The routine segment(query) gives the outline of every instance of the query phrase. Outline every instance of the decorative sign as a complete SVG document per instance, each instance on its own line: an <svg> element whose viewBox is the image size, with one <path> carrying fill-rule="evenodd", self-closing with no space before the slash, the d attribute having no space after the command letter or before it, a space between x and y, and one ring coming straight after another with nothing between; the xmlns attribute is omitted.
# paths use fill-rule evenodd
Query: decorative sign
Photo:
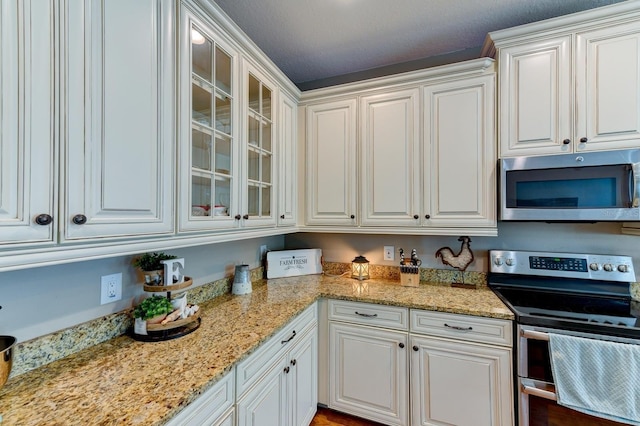
<svg viewBox="0 0 640 426"><path fill-rule="evenodd" d="M305 249L301 250L295 250L273 251L267 253L267 279L274 278L305 275L322 273L322 262L321 264L322 253L321 249Z"/></svg>
<svg viewBox="0 0 640 426"><path fill-rule="evenodd" d="M164 264L164 269L165 285L170 285L174 284L183 283L185 279L183 272L184 266L184 258L177 259L162 260L161 263Z"/></svg>

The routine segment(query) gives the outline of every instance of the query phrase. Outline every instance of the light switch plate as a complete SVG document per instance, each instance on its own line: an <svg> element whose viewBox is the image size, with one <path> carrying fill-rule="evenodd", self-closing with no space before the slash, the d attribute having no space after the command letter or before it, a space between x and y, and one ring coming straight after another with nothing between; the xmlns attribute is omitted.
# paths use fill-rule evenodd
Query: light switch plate
<svg viewBox="0 0 640 426"><path fill-rule="evenodd" d="M101 305L114 302L122 299L122 273L115 273L117 274L106 275L101 277Z"/></svg>

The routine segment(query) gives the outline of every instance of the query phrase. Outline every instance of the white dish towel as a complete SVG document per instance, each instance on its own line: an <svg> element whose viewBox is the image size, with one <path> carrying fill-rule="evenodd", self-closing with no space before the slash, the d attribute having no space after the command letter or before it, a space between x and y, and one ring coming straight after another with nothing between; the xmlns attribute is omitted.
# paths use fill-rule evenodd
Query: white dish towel
<svg viewBox="0 0 640 426"><path fill-rule="evenodd" d="M558 404L568 407L587 414L633 425L640 425L640 345L618 343L550 333L549 343L552 371L555 383Z"/></svg>

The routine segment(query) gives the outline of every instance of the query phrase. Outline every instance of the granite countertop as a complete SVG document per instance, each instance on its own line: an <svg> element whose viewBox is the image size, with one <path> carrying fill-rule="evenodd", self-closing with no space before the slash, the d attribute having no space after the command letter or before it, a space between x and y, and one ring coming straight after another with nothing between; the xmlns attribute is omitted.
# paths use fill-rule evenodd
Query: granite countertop
<svg viewBox="0 0 640 426"><path fill-rule="evenodd" d="M465 289L439 285L421 285L417 288L400 286L397 282L378 280L356 281L352 279L314 275L253 282L253 293L242 296L224 295L201 304L202 324L198 330L184 337L164 342L144 343L123 335L11 379L0 390L0 411L2 426L15 425L127 424L138 425L163 424L222 377L272 335L319 298L325 297L513 320L513 315L488 288Z"/></svg>

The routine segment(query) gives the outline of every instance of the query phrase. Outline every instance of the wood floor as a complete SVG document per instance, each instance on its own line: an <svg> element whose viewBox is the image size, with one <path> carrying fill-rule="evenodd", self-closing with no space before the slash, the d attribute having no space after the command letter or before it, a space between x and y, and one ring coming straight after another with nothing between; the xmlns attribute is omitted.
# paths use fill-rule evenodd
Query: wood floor
<svg viewBox="0 0 640 426"><path fill-rule="evenodd" d="M325 408L318 407L317 413L309 426L377 426L381 424L345 414L344 414Z"/></svg>

